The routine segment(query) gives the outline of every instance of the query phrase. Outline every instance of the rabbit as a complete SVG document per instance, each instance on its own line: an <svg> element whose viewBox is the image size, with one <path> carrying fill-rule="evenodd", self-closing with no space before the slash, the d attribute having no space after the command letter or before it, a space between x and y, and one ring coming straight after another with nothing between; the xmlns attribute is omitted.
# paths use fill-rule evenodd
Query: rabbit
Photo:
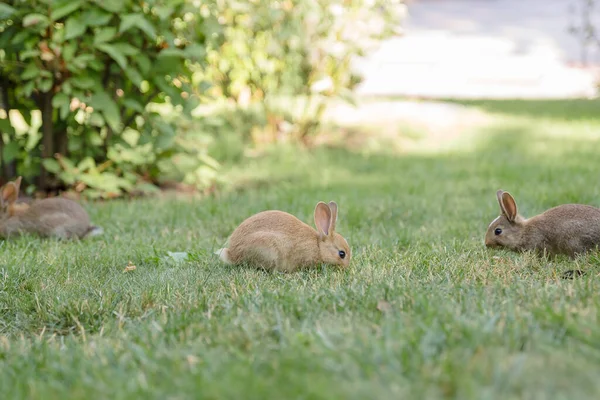
<svg viewBox="0 0 600 400"><path fill-rule="evenodd" d="M80 238L102 234L102 228L91 225L88 214L77 202L64 198L51 198L39 200L30 204L17 202L21 180L20 176L13 182L9 182L0 188L0 237L5 238L12 236L17 236L23 233L32 233L44 237L55 237L65 239Z"/></svg>
<svg viewBox="0 0 600 400"><path fill-rule="evenodd" d="M285 212L275 210L263 211L248 218L237 227L229 238L229 247L216 252L224 263L235 265L245 263L268 270L274 270L284 272L291 272L301 268L315 266L322 263L343 267L348 267L351 257L351 250L346 240L335 231L338 208L337 204L332 201L328 204L321 202L316 205L314 212L314 219L317 231L294 216Z"/></svg>
<svg viewBox="0 0 600 400"><path fill-rule="evenodd" d="M502 190L497 190L497 197L502 214L490 223L485 236L485 245L490 248L506 248L513 251L533 251L541 255L555 256L562 254L573 258L597 247L600 243L600 208L577 204L565 204L550 209L541 214L528 219L518 214L516 202L510 194Z"/></svg>

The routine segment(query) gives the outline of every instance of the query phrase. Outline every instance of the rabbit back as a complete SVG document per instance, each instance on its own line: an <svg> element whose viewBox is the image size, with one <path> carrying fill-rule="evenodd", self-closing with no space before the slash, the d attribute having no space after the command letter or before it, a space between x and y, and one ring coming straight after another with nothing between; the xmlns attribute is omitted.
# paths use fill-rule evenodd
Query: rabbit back
<svg viewBox="0 0 600 400"><path fill-rule="evenodd" d="M319 253L317 232L312 228L292 215L281 211L272 210L262 212L250 217L240 224L229 238L229 246L220 257L231 264L248 263L267 269L272 269L282 271L291 271L299 267L311 265L318 263Z"/></svg>
<svg viewBox="0 0 600 400"><path fill-rule="evenodd" d="M71 238L82 238L95 232L96 227L91 226L88 214L78 203L69 199L57 197L55 198L44 199L33 203L22 212L16 214L5 220L0 228L0 234L5 237L21 233L33 233L44 237L53 236L66 239Z"/></svg>
<svg viewBox="0 0 600 400"><path fill-rule="evenodd" d="M545 251L550 254L563 254L574 256L594 249L600 245L600 208L586 205L574 204L566 204L552 208L541 214L527 220L523 234L523 242L536 244L535 249Z"/></svg>

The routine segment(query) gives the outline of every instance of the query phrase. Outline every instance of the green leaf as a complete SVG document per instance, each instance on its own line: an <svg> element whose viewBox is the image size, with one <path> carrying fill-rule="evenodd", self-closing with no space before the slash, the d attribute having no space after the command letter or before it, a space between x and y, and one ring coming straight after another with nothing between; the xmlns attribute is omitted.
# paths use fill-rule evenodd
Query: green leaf
<svg viewBox="0 0 600 400"><path fill-rule="evenodd" d="M112 45L120 52L126 56L130 56L137 55L140 53L139 49L127 43L116 43Z"/></svg>
<svg viewBox="0 0 600 400"><path fill-rule="evenodd" d="M172 136L164 135L164 134L159 136L155 139L154 146L155 150L159 152L161 152L172 148L175 138Z"/></svg>
<svg viewBox="0 0 600 400"><path fill-rule="evenodd" d="M62 5L54 9L51 13L51 17L52 21L56 21L72 13L80 8L83 2L75 0L76 1L63 1L64 5Z"/></svg>
<svg viewBox="0 0 600 400"><path fill-rule="evenodd" d="M172 75L176 75L180 69L182 65L183 60L177 57L159 57L155 61L152 66L151 70L153 74L161 75L165 75L167 74Z"/></svg>
<svg viewBox="0 0 600 400"><path fill-rule="evenodd" d="M103 28L99 29L95 32L94 41L94 45L100 44L101 43L108 42L113 39L116 35L117 31L115 27L106 27L108 28Z"/></svg>
<svg viewBox="0 0 600 400"><path fill-rule="evenodd" d="M61 162L62 160L61 168L62 168L67 172L73 173L76 168L74 162L70 159L66 157L62 157Z"/></svg>
<svg viewBox="0 0 600 400"><path fill-rule="evenodd" d="M34 63L32 62L27 65L27 66L21 74L21 79L26 80L32 79L38 77L40 74L40 70L38 66Z"/></svg>
<svg viewBox="0 0 600 400"><path fill-rule="evenodd" d="M82 19L76 17L72 17L67 20L65 26L65 35L64 40L68 40L82 35L85 33L87 27L85 23Z"/></svg>
<svg viewBox="0 0 600 400"><path fill-rule="evenodd" d="M148 74L152 66L150 59L145 55L144 54L140 54L135 57L136 62L137 62L138 67L139 65L140 70L144 75Z"/></svg>
<svg viewBox="0 0 600 400"><path fill-rule="evenodd" d="M170 97L170 101L175 105L181 105L184 101L180 95L180 92L176 88L172 86L164 80L164 78L154 76L153 81L160 90Z"/></svg>
<svg viewBox="0 0 600 400"><path fill-rule="evenodd" d="M66 120L70 112L70 102L69 102L62 104L62 105L59 110L59 116L61 120Z"/></svg>
<svg viewBox="0 0 600 400"><path fill-rule="evenodd" d="M122 10L125 3L123 0L95 0L95 3L101 8L112 13L118 13Z"/></svg>
<svg viewBox="0 0 600 400"><path fill-rule="evenodd" d="M88 89L92 88L95 84L96 82L92 77L88 76L76 76L78 77L73 77L69 80L73 85L74 86L81 89Z"/></svg>
<svg viewBox="0 0 600 400"><path fill-rule="evenodd" d="M92 126L101 127L105 126L105 120L99 112L94 111L90 116L89 119L89 124Z"/></svg>
<svg viewBox="0 0 600 400"><path fill-rule="evenodd" d="M53 80L51 79L41 79L43 80L39 83L38 88L42 93L46 93L50 91L52 89L53 85Z"/></svg>
<svg viewBox="0 0 600 400"><path fill-rule="evenodd" d="M113 173L105 172L100 174L96 173L90 173L82 174L79 178L82 182L89 186L103 191L117 193L121 193L120 186L121 179Z"/></svg>
<svg viewBox="0 0 600 400"><path fill-rule="evenodd" d="M42 14L36 13L26 15L23 19L23 23L22 24L24 28L30 27L38 24L38 28L42 29L47 26L48 26L49 22L48 17Z"/></svg>
<svg viewBox="0 0 600 400"><path fill-rule="evenodd" d="M125 99L124 98L123 103L127 108L135 111L139 113L144 113L145 110L143 106L138 101L131 99Z"/></svg>
<svg viewBox="0 0 600 400"><path fill-rule="evenodd" d="M99 50L105 53L109 56L116 62L117 62L122 69L127 69L127 60L125 56L114 46L109 44L99 44L95 46Z"/></svg>
<svg viewBox="0 0 600 400"><path fill-rule="evenodd" d="M160 52L158 57L160 58L165 57L170 57L185 58L187 54L183 50L175 48L168 48L161 51Z"/></svg>
<svg viewBox="0 0 600 400"><path fill-rule="evenodd" d="M205 47L199 44L193 44L191 45L186 47L184 51L186 58L194 59L199 60L197 59L202 59L206 56L206 51Z"/></svg>
<svg viewBox="0 0 600 400"><path fill-rule="evenodd" d="M0 3L0 19L7 19L11 16L17 12L18 11L14 8L6 4L2 3Z"/></svg>
<svg viewBox="0 0 600 400"><path fill-rule="evenodd" d="M219 169L221 166L217 160L207 154L199 154L197 158L208 166L214 169Z"/></svg>
<svg viewBox="0 0 600 400"><path fill-rule="evenodd" d="M42 166L43 164L45 170L53 174L57 174L61 172L62 169L59 163L56 159L50 158L46 158L42 160Z"/></svg>
<svg viewBox="0 0 600 400"><path fill-rule="evenodd" d="M86 22L88 26L92 27L99 26L103 26L108 24L113 16L112 14L106 12L94 7L87 11L82 14L82 19Z"/></svg>
<svg viewBox="0 0 600 400"><path fill-rule="evenodd" d="M117 133L120 129L121 121L120 115L115 103L115 107L110 107L103 111L103 115L104 115L106 121L113 131L117 131Z"/></svg>
<svg viewBox="0 0 600 400"><path fill-rule="evenodd" d="M26 50L20 53L20 57L21 61L24 61L30 58L37 57L40 55L40 51L36 49L32 49L30 50Z"/></svg>
<svg viewBox="0 0 600 400"><path fill-rule="evenodd" d="M15 35L16 31L13 27L6 27L3 32L0 36L0 48L4 49L8 47L12 40L14 35Z"/></svg>
<svg viewBox="0 0 600 400"><path fill-rule="evenodd" d="M59 92L53 97L52 101L52 105L55 109L59 109L59 115L61 120L65 120L70 112L70 97L63 92Z"/></svg>
<svg viewBox="0 0 600 400"><path fill-rule="evenodd" d="M61 91L66 94L69 95L72 93L72 86L70 82L68 81L67 81L63 83L61 87Z"/></svg>
<svg viewBox="0 0 600 400"><path fill-rule="evenodd" d="M23 43L27 38L28 40L30 36L30 32L26 30L22 30L16 34L11 40L11 44L15 45L19 45Z"/></svg>
<svg viewBox="0 0 600 400"><path fill-rule="evenodd" d="M89 157L86 157L78 163L77 167L79 171L95 170L96 168L96 164L93 158Z"/></svg>
<svg viewBox="0 0 600 400"><path fill-rule="evenodd" d="M65 94L61 92L59 92L53 97L52 102L52 106L55 108L59 108L65 104L69 105L70 101L69 97Z"/></svg>
<svg viewBox="0 0 600 400"><path fill-rule="evenodd" d="M67 69L74 72L78 70L82 70L87 68L89 64L92 64L95 60L94 54L82 54L75 57L71 62L67 64Z"/></svg>
<svg viewBox="0 0 600 400"><path fill-rule="evenodd" d="M76 43L71 42L66 44L62 47L62 56L64 60L68 62L72 60L75 54L76 50Z"/></svg>
<svg viewBox="0 0 600 400"><path fill-rule="evenodd" d="M23 85L22 89L24 96L28 97L32 94L35 87L35 81L31 80L24 85Z"/></svg>
<svg viewBox="0 0 600 400"><path fill-rule="evenodd" d="M13 136L15 132L14 127L13 127L8 119L0 119L0 131L9 135L9 137Z"/></svg>
<svg viewBox="0 0 600 400"><path fill-rule="evenodd" d="M105 119L108 125L115 131L119 131L121 122L120 114L119 109L115 101L105 92L101 91L93 94L90 104L96 109L101 112Z"/></svg>
<svg viewBox="0 0 600 400"><path fill-rule="evenodd" d="M105 60L100 61L99 59L92 59L88 65L89 69L99 72L105 70L106 66Z"/></svg>
<svg viewBox="0 0 600 400"><path fill-rule="evenodd" d="M173 7L165 6L157 6L153 8L157 16L163 21L168 19L172 16L174 12L174 8Z"/></svg>
<svg viewBox="0 0 600 400"><path fill-rule="evenodd" d="M134 27L138 28L146 34L149 38L154 39L156 38L156 33L154 28L150 22L145 18L143 14L130 14L122 16L119 32L123 33Z"/></svg>
<svg viewBox="0 0 600 400"><path fill-rule="evenodd" d="M135 86L139 88L140 87L143 80L143 78L141 74L134 68L131 66L124 70L126 77L131 80L135 85Z"/></svg>
<svg viewBox="0 0 600 400"><path fill-rule="evenodd" d="M15 141L12 141L5 145L2 154L3 162L8 163L15 159L16 159L20 152L20 148L19 143Z"/></svg>

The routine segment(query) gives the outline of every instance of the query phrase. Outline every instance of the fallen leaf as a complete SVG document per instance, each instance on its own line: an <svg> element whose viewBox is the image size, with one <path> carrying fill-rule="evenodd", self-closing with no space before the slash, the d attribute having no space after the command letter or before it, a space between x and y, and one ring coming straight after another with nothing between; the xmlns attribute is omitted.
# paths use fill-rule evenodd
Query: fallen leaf
<svg viewBox="0 0 600 400"><path fill-rule="evenodd" d="M125 268L123 272L128 272L133 271L137 268L136 267L130 260Z"/></svg>
<svg viewBox="0 0 600 400"><path fill-rule="evenodd" d="M188 260L188 253L186 252L173 252L167 251L167 257L176 262L177 263L183 262Z"/></svg>

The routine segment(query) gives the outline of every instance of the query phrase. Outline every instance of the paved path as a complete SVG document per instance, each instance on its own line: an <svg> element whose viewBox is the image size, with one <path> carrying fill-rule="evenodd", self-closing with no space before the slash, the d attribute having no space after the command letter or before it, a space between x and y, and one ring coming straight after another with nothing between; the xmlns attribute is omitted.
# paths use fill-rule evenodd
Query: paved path
<svg viewBox="0 0 600 400"><path fill-rule="evenodd" d="M582 0L415 0L408 3L408 20L404 22L405 36L384 42L380 49L358 65L367 77L357 92L369 95L402 95L430 97L515 98L549 98L590 97L596 95L597 68L576 67L581 58L581 47L578 40L568 32L569 23L574 20L568 8ZM590 61L600 61L598 50L588 52Z"/></svg>

